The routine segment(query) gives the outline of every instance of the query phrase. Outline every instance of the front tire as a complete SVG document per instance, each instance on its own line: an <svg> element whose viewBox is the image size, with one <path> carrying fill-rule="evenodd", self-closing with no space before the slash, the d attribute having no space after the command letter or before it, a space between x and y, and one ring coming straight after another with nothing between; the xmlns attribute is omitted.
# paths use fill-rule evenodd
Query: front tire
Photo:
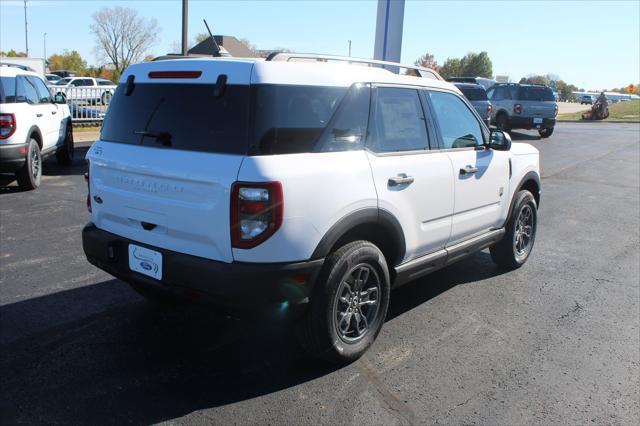
<svg viewBox="0 0 640 426"><path fill-rule="evenodd" d="M546 138L550 137L553 133L554 129L553 127L549 128L543 128L538 130L538 132L541 138Z"/></svg>
<svg viewBox="0 0 640 426"><path fill-rule="evenodd" d="M490 248L491 257L496 264L503 268L510 270L516 269L522 266L528 259L531 253L535 241L537 226L537 205L534 196L527 190L523 190L517 193L514 207L506 226L506 231L502 240Z"/></svg>
<svg viewBox="0 0 640 426"><path fill-rule="evenodd" d="M69 166L73 163L74 153L74 143L73 138L72 125L68 124L65 132L65 136L64 145L56 153L56 159L59 165L65 166Z"/></svg>
<svg viewBox="0 0 640 426"><path fill-rule="evenodd" d="M342 247L327 257L322 271L314 288L309 308L300 324L299 333L300 342L307 352L313 356L338 364L344 364L354 361L364 354L374 341L382 327L388 308L390 289L390 276L384 256L378 247L367 241L355 241Z"/></svg>
<svg viewBox="0 0 640 426"><path fill-rule="evenodd" d="M31 138L27 146L27 156L25 164L16 175L19 187L24 190L32 190L37 188L40 186L42 173L42 159L39 145L35 139Z"/></svg>

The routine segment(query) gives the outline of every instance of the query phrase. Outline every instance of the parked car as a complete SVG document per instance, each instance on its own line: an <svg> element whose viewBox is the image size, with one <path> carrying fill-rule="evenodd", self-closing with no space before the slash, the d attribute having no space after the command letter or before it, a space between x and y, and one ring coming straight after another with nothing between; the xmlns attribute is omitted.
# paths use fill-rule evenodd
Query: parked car
<svg viewBox="0 0 640 426"><path fill-rule="evenodd" d="M40 185L43 160L47 156L55 154L59 163L63 165L71 165L74 150L72 126L69 109L60 98L54 102L45 83L37 73L25 71L17 67L0 67L0 173L15 173L20 187L24 189L35 189Z"/></svg>
<svg viewBox="0 0 640 426"><path fill-rule="evenodd" d="M486 78L482 77L451 77L446 80L453 83L464 83L477 84L483 86L487 90L496 83L496 80Z"/></svg>
<svg viewBox="0 0 640 426"><path fill-rule="evenodd" d="M89 77L67 77L54 82L51 86L52 93L56 95L61 95L65 100L76 101L84 101L93 104L101 103L108 106L116 86L115 84L107 85L103 82L112 82L102 79L97 79Z"/></svg>
<svg viewBox="0 0 640 426"><path fill-rule="evenodd" d="M46 83L49 84L53 83L63 78L55 74L51 74L47 73L49 74L45 74Z"/></svg>
<svg viewBox="0 0 640 426"><path fill-rule="evenodd" d="M486 92L483 86L477 84L467 83L455 83L454 85L459 89L475 109L478 114L483 120L488 127L489 127L491 119L492 106L488 99Z"/></svg>
<svg viewBox="0 0 640 426"><path fill-rule="evenodd" d="M588 95L583 95L580 99L580 104L587 104L591 105L593 104L593 100L592 96Z"/></svg>
<svg viewBox="0 0 640 426"><path fill-rule="evenodd" d="M553 133L558 109L552 90L548 86L510 83L498 83L488 90L487 94L493 106L492 123L496 125L498 129L508 131L512 129L537 129L541 138L547 138Z"/></svg>
<svg viewBox="0 0 640 426"><path fill-rule="evenodd" d="M535 240L540 190L538 150L525 143L512 144L507 132L488 130L460 92L433 72L431 79L395 74L385 69L327 62L287 61L289 54L276 54L265 60L222 58L179 59L135 64L125 71L103 123L101 135L87 153L90 223L82 230L83 248L90 263L125 281L151 301L185 297L226 305L275 306L294 315L303 346L313 355L339 363L350 362L363 354L375 339L384 323L392 289L489 246L493 261L507 269L518 268L528 260Z"/></svg>
<svg viewBox="0 0 640 426"><path fill-rule="evenodd" d="M72 77L76 77L77 76L77 72L72 70L56 70L49 73L60 76L62 78Z"/></svg>

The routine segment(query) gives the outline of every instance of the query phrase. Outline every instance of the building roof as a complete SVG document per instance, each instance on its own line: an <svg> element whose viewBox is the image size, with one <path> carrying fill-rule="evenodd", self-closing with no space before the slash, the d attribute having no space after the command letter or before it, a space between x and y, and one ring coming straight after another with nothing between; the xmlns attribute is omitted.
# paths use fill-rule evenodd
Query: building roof
<svg viewBox="0 0 640 426"><path fill-rule="evenodd" d="M214 35L214 38L218 46L223 47L228 54L234 57L240 57L251 58L256 57L253 51L248 48L243 42L232 36ZM199 43L188 51L188 55L215 55L217 52L216 46L210 36L208 38Z"/></svg>

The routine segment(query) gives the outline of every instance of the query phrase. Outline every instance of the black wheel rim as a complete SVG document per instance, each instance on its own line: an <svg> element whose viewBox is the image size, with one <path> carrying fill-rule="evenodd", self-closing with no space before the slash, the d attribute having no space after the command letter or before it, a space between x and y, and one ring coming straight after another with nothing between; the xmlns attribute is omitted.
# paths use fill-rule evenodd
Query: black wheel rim
<svg viewBox="0 0 640 426"><path fill-rule="evenodd" d="M359 264L349 270L344 276L336 294L332 315L335 329L342 340L348 343L353 343L361 339L377 326L380 304L381 286L379 276L375 269L367 264Z"/></svg>
<svg viewBox="0 0 640 426"><path fill-rule="evenodd" d="M535 228L535 217L532 206L530 204L526 204L521 210L516 221L513 242L514 252L517 258L521 261L527 257L533 243Z"/></svg>

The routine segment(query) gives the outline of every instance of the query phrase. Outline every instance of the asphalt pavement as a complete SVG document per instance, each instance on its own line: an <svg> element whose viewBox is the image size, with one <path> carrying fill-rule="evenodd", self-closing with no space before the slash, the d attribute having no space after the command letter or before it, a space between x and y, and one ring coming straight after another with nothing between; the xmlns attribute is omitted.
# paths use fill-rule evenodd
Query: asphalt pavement
<svg viewBox="0 0 640 426"><path fill-rule="evenodd" d="M485 251L392 292L389 316L376 342L361 360L340 369L307 358L295 342L292 323L275 310L240 319L205 307L181 306L167 309L151 306L126 285L86 263L81 247L80 232L87 221L83 157L87 145L77 147L75 166L65 170L48 161L40 190L20 193L13 185L0 190L0 424L147 424L156 422L230 424L556 424L640 424L640 259L639 250L640 126L636 124L560 123L551 139L540 140L535 132L513 132L514 141L530 143L540 149L543 189L537 241L528 264L516 271L505 273L496 268Z"/></svg>

